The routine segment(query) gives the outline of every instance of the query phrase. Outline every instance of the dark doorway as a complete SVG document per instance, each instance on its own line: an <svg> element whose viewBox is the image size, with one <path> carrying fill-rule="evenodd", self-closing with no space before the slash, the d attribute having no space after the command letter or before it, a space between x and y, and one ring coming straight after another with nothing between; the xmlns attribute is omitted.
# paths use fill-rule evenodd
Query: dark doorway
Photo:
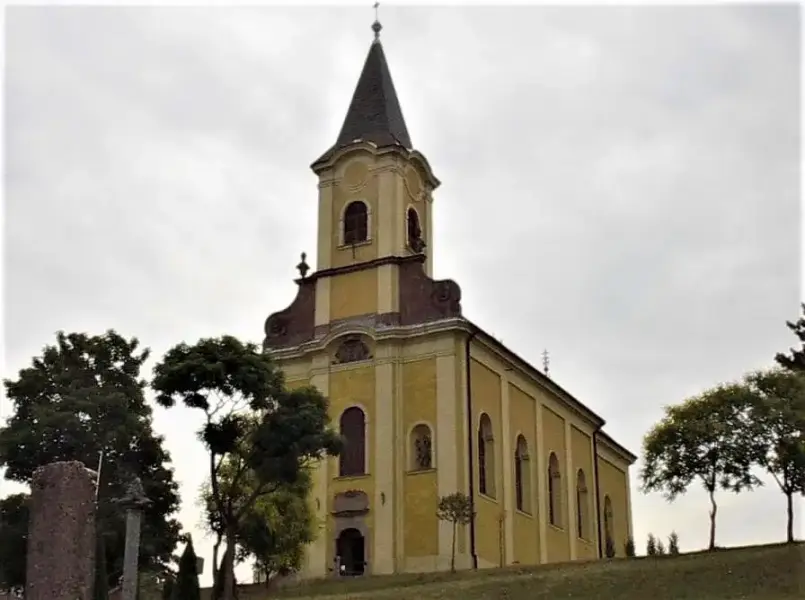
<svg viewBox="0 0 805 600"><path fill-rule="evenodd" d="M364 574L365 568L365 541L363 535L356 529L350 528L341 532L337 540L336 548L337 553L340 557L341 575L346 576L359 576Z"/></svg>

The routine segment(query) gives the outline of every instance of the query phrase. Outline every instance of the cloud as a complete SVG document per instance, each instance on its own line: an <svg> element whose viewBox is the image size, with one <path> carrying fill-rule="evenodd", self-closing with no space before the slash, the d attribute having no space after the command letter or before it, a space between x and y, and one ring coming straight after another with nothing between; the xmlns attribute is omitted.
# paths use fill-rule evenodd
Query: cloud
<svg viewBox="0 0 805 600"><path fill-rule="evenodd" d="M799 294L799 21L796 7L383 8L384 45L413 142L428 158L444 184L435 196L435 272L461 283L466 314L534 363L547 346L555 379L608 420L607 430L634 451L664 405L769 363L775 352L792 345L783 321L797 315ZM226 332L259 342L265 317L290 302L299 251L315 256L316 182L307 166L335 140L372 35L364 9L280 9L12 8L7 12L6 129L6 373L20 369L59 329L101 331L109 327L139 338L159 355L175 342ZM784 525L784 498L769 486L758 493L721 497L719 541L727 545L781 539ZM638 547L646 533L675 527L685 548L706 543L708 502L698 490L670 506L657 496L642 497L633 481L633 501ZM181 517L188 528L199 521L193 497L202 478L195 417L179 409L157 412L156 425L167 437L185 497Z"/></svg>

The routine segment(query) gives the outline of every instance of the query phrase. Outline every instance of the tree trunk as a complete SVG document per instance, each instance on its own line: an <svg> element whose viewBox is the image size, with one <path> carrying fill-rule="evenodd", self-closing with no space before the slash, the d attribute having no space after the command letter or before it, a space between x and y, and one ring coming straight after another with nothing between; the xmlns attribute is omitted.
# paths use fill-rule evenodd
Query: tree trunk
<svg viewBox="0 0 805 600"><path fill-rule="evenodd" d="M714 490L710 490L709 494L711 506L711 510L709 514L710 518L710 528L709 545L708 549L712 552L715 548L716 517L717 513L717 505L714 498Z"/></svg>
<svg viewBox="0 0 805 600"><path fill-rule="evenodd" d="M455 557L456 539L456 535L457 523L453 521L452 533L452 537L451 560L451 573L455 573Z"/></svg>
<svg viewBox="0 0 805 600"><path fill-rule="evenodd" d="M222 541L222 537L219 532L216 536L216 540L213 547L212 562L212 572L213 582L217 579L218 575L219 565L219 561L218 559L220 546Z"/></svg>
<svg viewBox="0 0 805 600"><path fill-rule="evenodd" d="M790 492L786 492L787 502L787 543L794 543L793 522L794 517L793 508L793 492L788 491Z"/></svg>
<svg viewBox="0 0 805 600"><path fill-rule="evenodd" d="M227 546L224 555L221 569L223 572L223 584L221 600L234 600L235 596L235 580L234 576L235 556L235 537L234 532L227 532L226 537L226 542Z"/></svg>

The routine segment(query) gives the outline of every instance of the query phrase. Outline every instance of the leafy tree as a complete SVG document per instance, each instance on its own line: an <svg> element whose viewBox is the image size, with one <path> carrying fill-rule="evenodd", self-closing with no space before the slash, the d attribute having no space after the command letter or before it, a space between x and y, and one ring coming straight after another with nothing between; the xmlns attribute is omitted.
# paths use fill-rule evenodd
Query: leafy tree
<svg viewBox="0 0 805 600"><path fill-rule="evenodd" d="M302 470L296 483L279 485L274 491L258 497L254 504L244 515L238 528L236 561L241 562L250 557L255 558L255 570L265 577L266 586L270 585L272 578L277 575L286 575L296 571L301 567L306 544L313 541L314 516L308 502L308 497L312 484L309 472ZM254 473L243 475L242 485L232 487L232 479L239 470L239 461L243 460L240 453L232 453L221 466L219 487L226 500L238 504L252 493L255 482ZM220 545L224 531L212 495L209 479L202 488L201 498L205 513L205 528L216 537L216 543ZM217 561L217 549L214 548L214 561Z"/></svg>
<svg viewBox="0 0 805 600"><path fill-rule="evenodd" d="M265 583L268 587L273 577L278 575L283 576L296 572L302 567L306 545L314 540L314 516L306 497L311 487L309 476L302 478L302 484L295 486L284 486L258 499L251 511L247 512L241 530L241 548L243 557L250 556L254 557L256 566L265 578Z"/></svg>
<svg viewBox="0 0 805 600"><path fill-rule="evenodd" d="M655 537L652 533L649 533L647 539L646 552L647 556L656 556L658 551L657 546L657 541Z"/></svg>
<svg viewBox="0 0 805 600"><path fill-rule="evenodd" d="M173 600L200 600L200 591L197 568L197 557L193 547L192 540L188 538L185 548L179 560L179 567L172 593Z"/></svg>
<svg viewBox="0 0 805 600"><path fill-rule="evenodd" d="M451 494L441 497L438 505L437 516L439 520L451 523L452 527L451 566L451 572L455 572L456 535L458 525L465 525L470 523L474 517L473 509L471 500L468 495L461 492L456 492Z"/></svg>
<svg viewBox="0 0 805 600"><path fill-rule="evenodd" d="M5 478L29 484L35 468L59 460L77 460L96 470L103 452L97 525L105 540L109 583L113 585L122 572L125 536L125 518L110 500L123 495L129 476L139 476L152 503L144 513L140 561L145 568L162 567L170 560L180 529L178 522L171 517L179 506L178 487L169 468L170 457L163 447L163 439L153 433L151 408L146 404L143 391L146 383L139 378L140 369L148 357L149 349L140 349L136 338L127 340L110 329L104 335L92 336L82 333L57 333L55 345L47 345L40 356L34 357L30 366L19 371L17 379L4 381L8 399L14 406L14 414L0 433L0 465L7 468Z"/></svg>
<svg viewBox="0 0 805 600"><path fill-rule="evenodd" d="M624 545L624 551L626 556L632 558L636 556L635 545L634 540L632 536L628 536L626 541Z"/></svg>
<svg viewBox="0 0 805 600"><path fill-rule="evenodd" d="M235 591L234 570L238 532L244 518L260 497L296 481L304 467L327 454L336 455L340 450L342 438L329 428L328 402L314 387L286 390L281 371L252 343L245 344L230 335L219 338L203 339L193 346L182 343L169 350L154 370L153 387L157 393L157 402L166 407L173 406L179 399L186 407L202 411L206 419L200 435L208 451L210 485L213 502L222 526L227 547L217 579L222 580L223 600L233 600ZM221 485L221 469L225 459L236 452L241 458L231 479L233 493L253 475L253 490L239 502L229 501ZM257 420L257 426L250 424L253 419Z"/></svg>
<svg viewBox="0 0 805 600"><path fill-rule="evenodd" d="M751 398L745 386L733 384L719 386L680 404L666 409L666 415L644 438L644 463L641 475L644 492L663 491L670 502L685 491L697 479L707 491L711 503L709 549L714 551L717 508L715 493L719 488L736 492L751 488L761 483L751 472L753 450L746 430L742 428Z"/></svg>
<svg viewBox="0 0 805 600"><path fill-rule="evenodd" d="M674 531L669 535L668 546L668 551L669 555L680 555L679 544L679 539L678 534Z"/></svg>
<svg viewBox="0 0 805 600"><path fill-rule="evenodd" d="M779 365L789 370L793 370L802 372L805 371L805 303L801 303L802 316L795 322L787 322L786 325L796 336L801 344L799 349L794 348L790 349L790 355L779 353L776 355L775 359Z"/></svg>
<svg viewBox="0 0 805 600"><path fill-rule="evenodd" d="M0 590L9 591L19 591L25 587L27 545L29 510L29 494L17 493L0 500Z"/></svg>
<svg viewBox="0 0 805 600"><path fill-rule="evenodd" d="M605 556L608 558L614 558L616 554L616 550L614 541L611 536L607 533L605 540Z"/></svg>
<svg viewBox="0 0 805 600"><path fill-rule="evenodd" d="M748 412L746 422L751 432L756 462L770 473L787 499L787 542L794 542L794 521L793 494L805 494L805 373L775 369L752 373L746 377L746 383L753 394L753 401Z"/></svg>
<svg viewBox="0 0 805 600"><path fill-rule="evenodd" d="M656 541L656 555L659 556L665 556L666 554L666 549L661 539L658 538Z"/></svg>

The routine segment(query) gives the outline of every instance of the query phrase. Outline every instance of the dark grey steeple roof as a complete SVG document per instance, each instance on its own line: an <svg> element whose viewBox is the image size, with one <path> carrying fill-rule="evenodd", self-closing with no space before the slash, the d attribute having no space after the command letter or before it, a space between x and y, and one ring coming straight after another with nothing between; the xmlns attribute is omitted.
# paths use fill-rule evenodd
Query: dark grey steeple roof
<svg viewBox="0 0 805 600"><path fill-rule="evenodd" d="M380 147L399 145L411 150L412 145L402 113L382 46L377 37L372 43L336 143L317 162L324 160L332 153L338 149L359 140L371 142Z"/></svg>

